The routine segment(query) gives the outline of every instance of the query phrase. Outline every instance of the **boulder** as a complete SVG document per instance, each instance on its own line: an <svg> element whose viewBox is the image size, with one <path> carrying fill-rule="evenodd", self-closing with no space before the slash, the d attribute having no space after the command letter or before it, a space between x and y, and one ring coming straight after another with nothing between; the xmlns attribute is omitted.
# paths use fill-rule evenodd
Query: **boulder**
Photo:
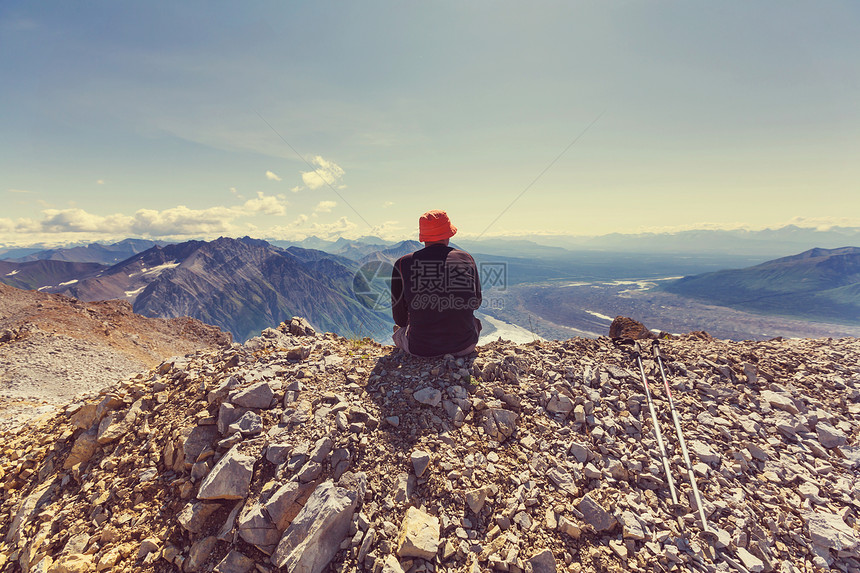
<svg viewBox="0 0 860 573"><path fill-rule="evenodd" d="M308 573L321 573L328 565L339 549L341 543L348 533L358 501L356 493L336 486L329 480L319 485L314 491L305 505L283 534L271 559L272 563L277 567L285 568L289 571L300 571Z"/></svg>
<svg viewBox="0 0 860 573"><path fill-rule="evenodd" d="M847 444L847 437L844 432L823 421L816 424L816 430L820 444L826 448L830 448L839 447Z"/></svg>
<svg viewBox="0 0 860 573"><path fill-rule="evenodd" d="M402 522L396 545L397 555L401 557L417 557L431 561L437 554L440 536L440 524L439 519L415 507L409 507Z"/></svg>
<svg viewBox="0 0 860 573"><path fill-rule="evenodd" d="M860 534L851 527L847 525L839 515L823 511L804 512L802 516L808 527L811 539L815 545L839 551L851 551L860 546Z"/></svg>
<svg viewBox="0 0 860 573"><path fill-rule="evenodd" d="M486 434L493 439L501 442L512 436L516 429L517 413L501 408L488 408L482 412L482 426Z"/></svg>
<svg viewBox="0 0 860 573"><path fill-rule="evenodd" d="M259 382L235 391L229 395L228 401L235 406L253 409L267 409L271 407L275 401L275 395L273 390L268 382Z"/></svg>
<svg viewBox="0 0 860 573"><path fill-rule="evenodd" d="M238 448L242 444L237 444L226 453L211 470L201 484L197 498L203 500L226 499L241 499L247 496L254 468L255 458L241 453Z"/></svg>
<svg viewBox="0 0 860 573"><path fill-rule="evenodd" d="M579 503L578 509L583 515L583 520L597 532L601 532L610 529L615 525L616 521L613 516L609 513L589 495L587 493Z"/></svg>
<svg viewBox="0 0 860 573"><path fill-rule="evenodd" d="M657 338L645 325L631 318L621 316L617 316L610 325L609 332L609 337L615 340L624 339L635 340L652 339Z"/></svg>

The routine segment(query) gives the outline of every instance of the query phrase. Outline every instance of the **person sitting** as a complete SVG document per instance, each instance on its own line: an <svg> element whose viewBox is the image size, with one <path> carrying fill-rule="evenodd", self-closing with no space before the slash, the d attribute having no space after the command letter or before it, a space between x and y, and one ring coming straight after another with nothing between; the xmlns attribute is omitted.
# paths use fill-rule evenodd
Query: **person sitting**
<svg viewBox="0 0 860 573"><path fill-rule="evenodd" d="M396 346L413 355L427 357L446 355L465 356L474 351L482 326L481 321L474 317L474 311L480 307L482 300L479 274L474 259L466 252L449 246L449 240L457 231L444 210L432 210L419 217L419 240L425 244L424 248L397 259L392 272L391 283L392 312L396 327L392 338Z"/></svg>

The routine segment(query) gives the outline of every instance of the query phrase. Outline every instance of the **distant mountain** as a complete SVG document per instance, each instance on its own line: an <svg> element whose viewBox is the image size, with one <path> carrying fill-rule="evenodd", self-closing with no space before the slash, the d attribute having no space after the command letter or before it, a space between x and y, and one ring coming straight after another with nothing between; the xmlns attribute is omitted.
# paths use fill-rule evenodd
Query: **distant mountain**
<svg viewBox="0 0 860 573"><path fill-rule="evenodd" d="M743 269L721 271L686 277L663 285L663 290L715 304L755 312L849 324L860 324L860 247L844 247L835 249L814 248L797 255L785 257Z"/></svg>
<svg viewBox="0 0 860 573"><path fill-rule="evenodd" d="M93 243L83 246L42 250L12 259L16 262L24 262L40 260L56 260L74 262L92 262L104 264L114 264L125 260L156 245L163 245L168 243L139 239L126 239L117 243L106 245L98 243Z"/></svg>
<svg viewBox="0 0 860 573"><path fill-rule="evenodd" d="M0 260L12 260L32 254L44 249L40 247L10 247L8 248L0 248Z"/></svg>
<svg viewBox="0 0 860 573"><path fill-rule="evenodd" d="M296 247L300 248L320 251L358 261L375 252L387 249L395 243L371 236L354 239L348 239L341 237L333 241L312 236L299 241L282 241L278 240L270 241L273 245L284 248Z"/></svg>
<svg viewBox="0 0 860 573"><path fill-rule="evenodd" d="M96 275L107 267L101 264L93 263L70 262L54 260L42 260L19 263L0 260L0 283L21 289L49 291L54 292L57 287L64 287L75 283L80 280Z"/></svg>
<svg viewBox="0 0 860 573"><path fill-rule="evenodd" d="M136 313L153 317L189 316L231 332L236 340L244 340L295 315L305 316L317 329L349 335L381 337L390 333L391 318L387 313L373 311L360 304L352 293L353 278L359 264L345 258L298 247L283 250L264 241L247 238L239 239L221 238L211 242L195 241L151 248L109 268L103 268L94 274L87 268L88 275L74 283L44 290L64 293L85 301L119 299L130 301Z"/></svg>
<svg viewBox="0 0 860 573"><path fill-rule="evenodd" d="M362 258L360 262L365 263L371 261L383 261L392 264L401 257L408 254L425 247L422 243L412 240L407 240L387 248L369 253Z"/></svg>
<svg viewBox="0 0 860 573"><path fill-rule="evenodd" d="M522 238L542 244L577 251L594 249L614 252L647 253L651 254L668 253L714 254L741 253L747 256L781 257L816 247L835 248L848 244L860 244L860 227L833 227L826 230L788 225L775 229L751 230L710 230L702 229L663 233L642 233L634 234L614 233L598 236L542 235L530 235Z"/></svg>

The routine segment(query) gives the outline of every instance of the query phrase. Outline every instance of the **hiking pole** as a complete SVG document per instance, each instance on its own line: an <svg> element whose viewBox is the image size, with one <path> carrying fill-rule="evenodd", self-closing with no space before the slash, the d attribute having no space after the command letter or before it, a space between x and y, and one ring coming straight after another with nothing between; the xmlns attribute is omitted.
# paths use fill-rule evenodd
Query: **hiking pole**
<svg viewBox="0 0 860 573"><path fill-rule="evenodd" d="M672 500L674 506L678 506L678 498L671 474L668 458L652 400L649 383L645 374L641 358L639 342L635 342L633 353L639 368L644 387L652 421L653 429L661 455L664 469Z"/></svg>
<svg viewBox="0 0 860 573"><path fill-rule="evenodd" d="M663 363L658 341L656 339L652 344L652 350L659 368L664 385L670 408L678 440L688 472L688 476L692 487L695 501L704 532L710 533L701 498L688 452L683 435L682 429L674 402L670 385L664 371Z"/></svg>

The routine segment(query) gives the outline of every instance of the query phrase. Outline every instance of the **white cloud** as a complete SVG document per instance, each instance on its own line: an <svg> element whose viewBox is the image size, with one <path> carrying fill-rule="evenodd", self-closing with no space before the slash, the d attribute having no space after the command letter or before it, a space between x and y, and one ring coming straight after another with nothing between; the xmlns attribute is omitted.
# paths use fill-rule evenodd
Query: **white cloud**
<svg viewBox="0 0 860 573"><path fill-rule="evenodd" d="M398 221L390 220L373 226L370 233L371 235L390 240L398 240L407 236L404 233L404 228Z"/></svg>
<svg viewBox="0 0 860 573"><path fill-rule="evenodd" d="M315 213L326 213L330 212L338 204L334 201L322 201L318 203L314 210Z"/></svg>
<svg viewBox="0 0 860 573"><path fill-rule="evenodd" d="M319 237L327 239L342 236L350 233L356 229L357 225L348 220L347 216L344 216L331 223L313 223L308 227L310 235L315 235Z"/></svg>
<svg viewBox="0 0 860 573"><path fill-rule="evenodd" d="M10 188L6 191L10 193L21 194L29 194L33 192L29 190L20 189Z"/></svg>
<svg viewBox="0 0 860 573"><path fill-rule="evenodd" d="M310 162L316 167L313 171L301 172L302 179L305 186L312 190L317 189L323 186L331 186L340 189L346 188L340 182L345 173L343 169L333 162L327 160L320 156L316 156Z"/></svg>
<svg viewBox="0 0 860 573"><path fill-rule="evenodd" d="M99 185L102 185L106 182L102 179L100 179L95 182Z"/></svg>
<svg viewBox="0 0 860 573"><path fill-rule="evenodd" d="M860 227L860 218L856 217L806 217L798 216L789 220L787 224L805 228L814 228L820 231L826 231L836 227Z"/></svg>
<svg viewBox="0 0 860 573"><path fill-rule="evenodd" d="M278 181L282 181L282 178L273 172L268 170L267 170L265 174L268 180Z"/></svg>
<svg viewBox="0 0 860 573"><path fill-rule="evenodd" d="M384 201L382 205L383 208L386 208L391 206L395 204L394 203L393 201Z"/></svg>
<svg viewBox="0 0 860 573"><path fill-rule="evenodd" d="M104 215L93 214L80 208L68 208L64 209L48 208L42 211L43 217L39 220L21 218L14 221L10 219L0 219L0 232L10 232L14 235L44 235L57 236L70 234L79 236L83 233L104 236L178 237L194 237L233 233L248 228L248 223L238 224L240 219L262 215L279 216L285 215L287 203L283 196L269 196L259 191L256 197L240 205L226 206L215 206L204 209L191 209L182 205L163 210L141 209L130 215L119 213Z"/></svg>
<svg viewBox="0 0 860 573"><path fill-rule="evenodd" d="M244 205L245 212L250 214L255 213L262 213L268 215L283 215L286 213L285 202L282 197L266 196L261 192L257 192L257 198L248 200Z"/></svg>

